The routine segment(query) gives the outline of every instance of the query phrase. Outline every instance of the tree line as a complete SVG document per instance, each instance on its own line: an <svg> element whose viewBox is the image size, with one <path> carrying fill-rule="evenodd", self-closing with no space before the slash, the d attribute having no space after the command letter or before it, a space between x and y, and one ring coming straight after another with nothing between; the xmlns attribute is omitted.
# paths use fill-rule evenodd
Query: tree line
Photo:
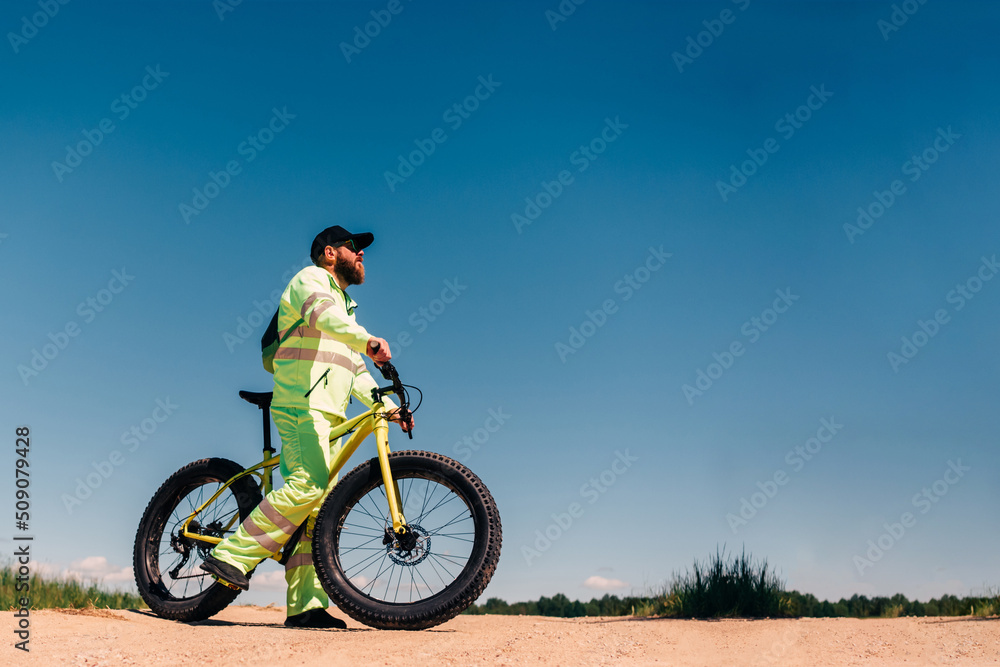
<svg viewBox="0 0 1000 667"><path fill-rule="evenodd" d="M792 591L782 593L782 616L795 617L841 617L868 618L910 616L935 616L994 615L1000 613L1000 597L961 597L946 595L926 602L910 601L902 593L889 597L882 596L869 598L863 595L854 595L850 598L841 598L838 602L820 601L813 595ZM532 615L568 618L590 616L671 615L669 598L665 596L630 596L621 598L608 594L585 602L577 600L572 601L562 593L550 597L542 596L536 601L508 603L497 597L490 598L482 605L472 605L465 614Z"/></svg>

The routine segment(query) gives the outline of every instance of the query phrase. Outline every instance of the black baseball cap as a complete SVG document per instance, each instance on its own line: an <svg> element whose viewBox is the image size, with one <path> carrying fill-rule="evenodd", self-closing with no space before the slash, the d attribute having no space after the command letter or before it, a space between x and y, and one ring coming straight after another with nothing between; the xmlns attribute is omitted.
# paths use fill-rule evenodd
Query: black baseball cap
<svg viewBox="0 0 1000 667"><path fill-rule="evenodd" d="M331 226L320 232L315 238L312 243L310 257L315 264L327 246L335 246L346 242L350 240L354 242L356 250L361 250L371 245L374 241L374 237L372 233L353 234L339 226Z"/></svg>

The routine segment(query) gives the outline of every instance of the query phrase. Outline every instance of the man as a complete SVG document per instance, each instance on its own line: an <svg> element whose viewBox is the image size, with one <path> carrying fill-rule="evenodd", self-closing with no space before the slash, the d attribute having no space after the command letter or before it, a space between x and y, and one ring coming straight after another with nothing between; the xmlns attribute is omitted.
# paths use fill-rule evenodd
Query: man
<svg viewBox="0 0 1000 667"><path fill-rule="evenodd" d="M374 240L372 233L352 234L337 225L318 233L310 249L314 266L302 269L284 290L278 311L279 344L273 362L275 384L271 412L282 441L280 469L286 485L271 492L230 537L216 546L201 568L244 590L249 589L246 575L263 559L279 551L304 520L306 531L287 563L285 576L288 586L286 627L346 628L346 624L325 612L329 602L312 565L311 538L316 516L327 494L331 461L341 442L329 443L330 430L346 420L345 412L351 394L370 408L373 404L371 390L377 387L360 354L364 353L379 365L392 359L387 340L372 336L355 321L354 308L358 305L346 294L347 287L365 282L364 251ZM413 425L412 417L403 424L396 405L387 397L384 402L392 418L407 432Z"/></svg>

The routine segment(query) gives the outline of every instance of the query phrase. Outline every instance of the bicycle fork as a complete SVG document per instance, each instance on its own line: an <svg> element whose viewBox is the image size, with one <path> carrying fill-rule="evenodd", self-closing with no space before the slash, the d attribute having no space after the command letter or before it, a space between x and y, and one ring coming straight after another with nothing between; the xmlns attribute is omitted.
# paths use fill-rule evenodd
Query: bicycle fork
<svg viewBox="0 0 1000 667"><path fill-rule="evenodd" d="M398 485L392 475L389 463L390 448L388 441L389 421L386 416L384 405L377 402L373 407L372 414L362 419L358 419L357 429L335 456L331 464L331 470L335 472L340 470L354 453L362 442L369 434L374 433L376 438L377 456L384 485L392 529L395 534L400 535L407 533L407 526L401 503ZM349 422L343 426L354 428L355 424Z"/></svg>
<svg viewBox="0 0 1000 667"><path fill-rule="evenodd" d="M406 533L406 523L400 503L400 494L397 482L392 476L388 458L390 452L388 442L388 420L383 416L376 416L374 430L376 438L379 463L385 489L393 531L396 535L400 535Z"/></svg>

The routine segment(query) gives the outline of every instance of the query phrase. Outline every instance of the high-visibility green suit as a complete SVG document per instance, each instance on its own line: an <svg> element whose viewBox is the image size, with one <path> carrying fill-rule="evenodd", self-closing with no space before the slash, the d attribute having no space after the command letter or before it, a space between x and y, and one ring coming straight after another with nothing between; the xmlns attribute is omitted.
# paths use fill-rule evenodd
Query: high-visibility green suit
<svg viewBox="0 0 1000 667"><path fill-rule="evenodd" d="M354 308L358 305L339 287L327 269L308 266L296 274L282 294L278 315L279 335L282 341L274 356L274 389L271 412L282 441L280 470L286 484L270 493L229 538L216 546L211 555L247 573L263 559L279 551L303 521L308 521L305 534L286 564L288 617L328 605L329 601L318 580L312 563L311 540L314 521L329 490L330 463L341 442L330 443L330 430L346 420L345 411L352 394L369 408L373 405L371 390L377 387L362 358L371 335L355 321ZM389 410L397 406L388 398L383 401Z"/></svg>

